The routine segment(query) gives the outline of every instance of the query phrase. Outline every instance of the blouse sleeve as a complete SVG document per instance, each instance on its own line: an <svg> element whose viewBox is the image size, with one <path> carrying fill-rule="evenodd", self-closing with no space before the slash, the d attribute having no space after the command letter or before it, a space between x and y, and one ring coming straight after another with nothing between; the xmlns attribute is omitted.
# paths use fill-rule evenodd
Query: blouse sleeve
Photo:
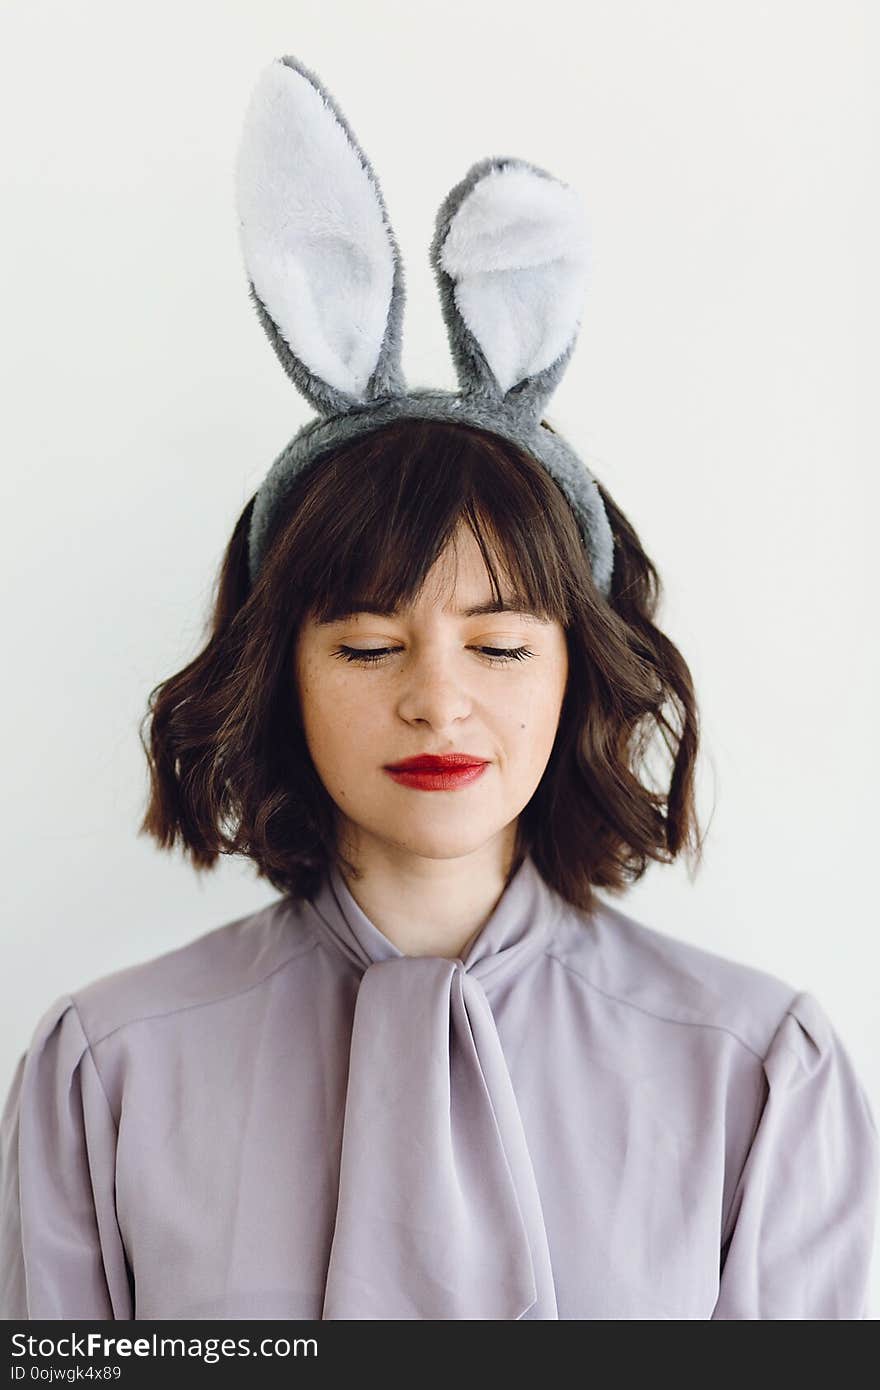
<svg viewBox="0 0 880 1390"><path fill-rule="evenodd" d="M115 1209L116 1127L74 999L64 995L50 1006L37 1025L26 1052L19 1059L0 1119L0 1317L9 1320L44 1319L129 1319L133 1316L130 1284Z"/></svg>
<svg viewBox="0 0 880 1390"><path fill-rule="evenodd" d="M877 1208L880 1143L872 1110L847 1053L816 999L800 992L788 1007L763 1061L765 1082L764 1104L734 1196L722 1244L720 1292L712 1317L718 1319L824 1320L865 1318Z"/></svg>

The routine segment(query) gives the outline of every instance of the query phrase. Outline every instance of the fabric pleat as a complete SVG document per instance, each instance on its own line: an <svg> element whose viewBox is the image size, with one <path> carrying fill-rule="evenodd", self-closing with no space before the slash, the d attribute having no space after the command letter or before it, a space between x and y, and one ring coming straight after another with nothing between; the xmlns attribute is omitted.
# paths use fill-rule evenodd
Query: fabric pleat
<svg viewBox="0 0 880 1390"><path fill-rule="evenodd" d="M556 1319L558 1312L542 1208L516 1097L488 995L512 974L526 967L542 950L555 909L554 898L529 857L524 858L464 959L405 955L363 913L337 870L332 870L310 905L322 939L341 950L361 973L352 1030L336 1219L325 1288L322 1319Z"/></svg>

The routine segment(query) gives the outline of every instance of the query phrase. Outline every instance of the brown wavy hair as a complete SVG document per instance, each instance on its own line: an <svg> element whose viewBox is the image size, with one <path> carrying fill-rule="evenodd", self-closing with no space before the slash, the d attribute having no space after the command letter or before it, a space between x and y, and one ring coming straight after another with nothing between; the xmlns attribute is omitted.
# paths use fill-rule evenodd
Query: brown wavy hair
<svg viewBox="0 0 880 1390"><path fill-rule="evenodd" d="M653 622L662 591L658 574L629 522L600 485L614 538L614 574L609 599L598 594L572 509L548 472L520 448L489 432L457 423L401 419L309 462L277 515L255 585L248 579L247 536L254 498L244 508L231 536L214 587L203 648L188 665L153 688L139 732L151 773L148 806L140 829L166 850L178 842L197 870L211 869L221 854L245 855L278 891L310 898L332 861L353 873L336 840L337 812L310 759L302 729L293 653L302 620L346 612L356 595L383 609L409 605L461 521L469 525L483 555L496 598L502 590L493 558L500 559L508 589L529 608L562 624L568 640L569 674L554 745L540 783L518 818L514 867L528 851L544 879L573 905L591 912L596 887L618 894L644 874L650 860L671 863L683 850L692 866L703 854L693 792L699 719L691 676L682 654ZM647 761L659 737L667 758L659 785L651 785Z"/></svg>

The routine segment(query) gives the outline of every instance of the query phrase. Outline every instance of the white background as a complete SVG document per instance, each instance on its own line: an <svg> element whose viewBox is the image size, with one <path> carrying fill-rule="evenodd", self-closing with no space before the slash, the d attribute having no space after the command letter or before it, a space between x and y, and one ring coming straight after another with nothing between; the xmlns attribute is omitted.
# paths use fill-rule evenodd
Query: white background
<svg viewBox="0 0 880 1390"><path fill-rule="evenodd" d="M37 1019L55 997L110 971L168 950L277 896L245 863L226 860L206 879L137 833L148 783L137 731L150 687L188 662L199 647L214 575L235 520L277 453L312 412L283 373L248 301L233 204L233 160L246 102L257 74L270 59L291 52L313 69L338 100L379 176L408 275L404 366L411 384L456 385L428 257L435 213L447 190L486 154L518 154L580 189L592 231L592 282L577 350L547 412L628 514L665 581L661 624L691 664L703 715L702 816L712 824L702 873L655 866L618 906L658 929L774 973L817 996L850 1053L880 1117L877 872L877 707L878 345L878 6L849 0L611 2L281 3L19 3L0 15L2 355L4 866L0 1083L5 1085ZM880 1258L875 1257L872 1318L880 1313Z"/></svg>

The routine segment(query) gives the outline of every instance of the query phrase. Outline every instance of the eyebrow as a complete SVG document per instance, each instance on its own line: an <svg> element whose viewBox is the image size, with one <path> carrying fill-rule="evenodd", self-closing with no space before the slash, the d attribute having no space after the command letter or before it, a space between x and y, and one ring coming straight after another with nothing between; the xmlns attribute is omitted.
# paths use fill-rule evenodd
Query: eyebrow
<svg viewBox="0 0 880 1390"><path fill-rule="evenodd" d="M546 621L530 608L524 608L514 601L492 599L488 601L455 611L453 616L465 618L501 613L510 613L536 624ZM368 600L355 599L349 610L317 620L319 625L329 625L347 620L360 614L391 618L399 616L399 609L371 607Z"/></svg>

